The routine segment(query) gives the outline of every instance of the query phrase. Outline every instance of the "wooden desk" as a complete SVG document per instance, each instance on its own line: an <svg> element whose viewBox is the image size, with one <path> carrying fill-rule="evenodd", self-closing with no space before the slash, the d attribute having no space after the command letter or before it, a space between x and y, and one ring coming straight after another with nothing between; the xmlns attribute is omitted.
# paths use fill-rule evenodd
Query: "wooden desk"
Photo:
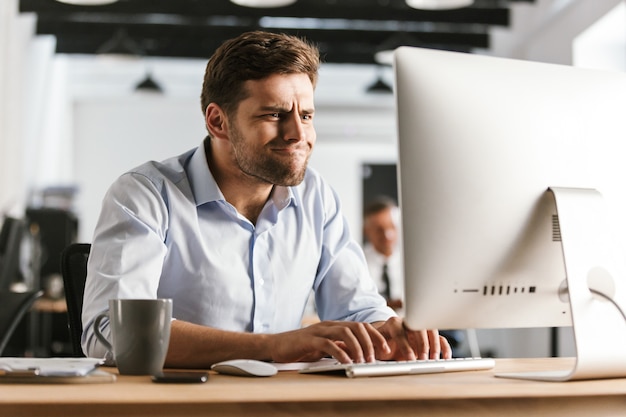
<svg viewBox="0 0 626 417"><path fill-rule="evenodd" d="M55 299L43 297L36 300L32 306L32 310L39 312L50 313L67 313L67 306L65 298L59 299Z"/></svg>
<svg viewBox="0 0 626 417"><path fill-rule="evenodd" d="M623 415L626 411L626 379L602 380L561 383L537 382L495 378L492 371L356 379L327 375L303 375L290 371L268 378L246 378L212 374L206 384L157 384L149 382L149 377L119 377L117 382L109 384L47 385L14 385L0 384L0 408L3 416L58 416L89 415L94 417L105 416L227 416L241 415L252 416L331 416L335 415L382 416L418 415L439 416L578 416L610 416ZM496 371L511 371L556 369L572 364L570 359L505 359L497 361Z"/></svg>

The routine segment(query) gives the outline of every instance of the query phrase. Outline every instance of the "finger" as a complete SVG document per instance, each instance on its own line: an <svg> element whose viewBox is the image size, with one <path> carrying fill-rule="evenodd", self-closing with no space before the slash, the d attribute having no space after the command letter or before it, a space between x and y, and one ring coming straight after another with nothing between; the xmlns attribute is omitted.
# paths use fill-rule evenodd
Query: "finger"
<svg viewBox="0 0 626 417"><path fill-rule="evenodd" d="M340 322L340 325L346 327L351 330L355 338L356 336L357 345L351 346L346 343L344 347L348 352L352 354L352 357L355 362L374 362L377 357L377 353L385 354L389 354L391 350L384 335L369 323L353 322Z"/></svg>
<svg viewBox="0 0 626 417"><path fill-rule="evenodd" d="M389 359L389 355L392 354L392 349L388 341L393 341L393 337L389 330L389 324L385 322L376 322L368 324L368 330L371 326L370 334L372 341L374 345L375 354L375 358Z"/></svg>
<svg viewBox="0 0 626 417"><path fill-rule="evenodd" d="M325 355L333 357L336 360L341 363L352 363L352 358L348 353L344 342L334 342L324 337L314 337L313 342L316 347L316 349L324 353Z"/></svg>
<svg viewBox="0 0 626 417"><path fill-rule="evenodd" d="M373 362L375 359L375 352L374 343L372 339L377 337L377 335L384 340L377 330L367 323L359 323L355 322L350 324L349 327L355 336L359 345L359 350L363 359L356 359L357 362Z"/></svg>
<svg viewBox="0 0 626 417"><path fill-rule="evenodd" d="M348 322L324 322L319 330L318 335L326 340L334 346L325 343L325 347L336 353L331 355L344 364L354 362L361 363L365 361L363 349L357 333L361 333L360 335L361 339L363 331L359 329L358 323ZM341 342L341 349L338 345L337 342Z"/></svg>
<svg viewBox="0 0 626 417"><path fill-rule="evenodd" d="M398 319L397 323L393 322L391 328L386 328L395 345L395 350L394 359L399 360L416 360L416 350L414 350L411 340L411 332L407 329L402 321Z"/></svg>
<svg viewBox="0 0 626 417"><path fill-rule="evenodd" d="M372 337L372 341L374 345L374 359L381 357L388 357L392 353L392 349L389 344L389 340L393 340L393 336L389 335L387 327L381 328L368 324L368 328L370 331L370 336ZM397 325L401 326L401 321L399 320Z"/></svg>
<svg viewBox="0 0 626 417"><path fill-rule="evenodd" d="M428 331L422 330L417 331L412 331L411 333L414 339L412 342L413 349L415 350L415 355L417 359L421 360L425 360L429 358L430 347L430 343Z"/></svg>
<svg viewBox="0 0 626 417"><path fill-rule="evenodd" d="M452 357L452 348L449 342L445 337L440 335L439 338L440 338L441 352L441 357L445 359L451 359Z"/></svg>
<svg viewBox="0 0 626 417"><path fill-rule="evenodd" d="M364 349L366 356L370 362L375 361L377 357L383 358L389 355L392 351L387 339L387 337L394 338L389 333L387 327L384 327L380 329L373 325L368 323L363 323L364 328L367 332L367 336L373 349L371 351ZM397 325L401 325L399 321Z"/></svg>
<svg viewBox="0 0 626 417"><path fill-rule="evenodd" d="M332 342L332 346L319 340L316 349L324 349L324 352L331 355L340 362L345 363L355 362L360 363L367 361L372 362L376 360L376 352L382 352L387 354L391 351L385 337L375 327L368 323L352 322L328 322L319 323L308 328L309 331L315 331L316 335Z"/></svg>
<svg viewBox="0 0 626 417"><path fill-rule="evenodd" d="M429 345L429 354L428 359L439 359L441 354L441 349L440 336L437 330L427 330Z"/></svg>

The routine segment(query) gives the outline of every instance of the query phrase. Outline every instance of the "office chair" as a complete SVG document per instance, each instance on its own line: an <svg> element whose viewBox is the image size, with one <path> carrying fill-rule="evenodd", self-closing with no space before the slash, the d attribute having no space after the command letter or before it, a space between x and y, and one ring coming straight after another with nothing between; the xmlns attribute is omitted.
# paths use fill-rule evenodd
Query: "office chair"
<svg viewBox="0 0 626 417"><path fill-rule="evenodd" d="M43 295L43 290L22 292L13 292L5 290L0 290L0 356L1 356L13 333L23 317L28 311L37 298Z"/></svg>
<svg viewBox="0 0 626 417"><path fill-rule="evenodd" d="M61 254L61 269L67 306L68 326L73 354L76 357L85 357L81 346L82 328L82 317L83 296L87 271L87 263L91 245L86 243L73 243L66 247Z"/></svg>
<svg viewBox="0 0 626 417"><path fill-rule="evenodd" d="M5 217L1 222L0 235L0 290L9 290L13 282L17 279L20 274L20 247L25 231L25 222L21 219L9 217Z"/></svg>

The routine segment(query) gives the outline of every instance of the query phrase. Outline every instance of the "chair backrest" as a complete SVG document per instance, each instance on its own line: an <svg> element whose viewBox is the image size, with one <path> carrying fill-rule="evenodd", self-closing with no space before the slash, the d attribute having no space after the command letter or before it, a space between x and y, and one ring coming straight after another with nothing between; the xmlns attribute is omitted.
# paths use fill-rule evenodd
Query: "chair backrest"
<svg viewBox="0 0 626 417"><path fill-rule="evenodd" d="M24 220L10 217L5 217L0 228L0 290L9 290L13 282L18 278L19 272L19 266L20 248L25 228Z"/></svg>
<svg viewBox="0 0 626 417"><path fill-rule="evenodd" d="M39 298L44 292L40 290L36 291L19 292L13 292L4 290L0 290L0 356L1 356L15 329L37 298Z"/></svg>
<svg viewBox="0 0 626 417"><path fill-rule="evenodd" d="M82 328L82 318L81 320L83 301L83 296L87 271L87 263L91 245L86 243L75 243L66 247L61 254L61 269L67 306L68 324L72 346L72 350L75 357L85 357L81 346Z"/></svg>

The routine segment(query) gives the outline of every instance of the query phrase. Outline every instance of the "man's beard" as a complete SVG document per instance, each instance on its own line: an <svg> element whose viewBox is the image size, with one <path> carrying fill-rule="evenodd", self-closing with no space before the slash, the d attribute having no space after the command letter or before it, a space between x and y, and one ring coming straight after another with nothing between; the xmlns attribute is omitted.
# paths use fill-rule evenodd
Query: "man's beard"
<svg viewBox="0 0 626 417"><path fill-rule="evenodd" d="M270 184L284 186L294 186L300 184L304 178L310 154L306 155L306 160L302 163L298 165L291 159L287 160L278 156L274 157L264 152L260 153L256 151L248 145L243 137L236 128L231 128L230 132L231 144L236 162L240 170L246 174Z"/></svg>

